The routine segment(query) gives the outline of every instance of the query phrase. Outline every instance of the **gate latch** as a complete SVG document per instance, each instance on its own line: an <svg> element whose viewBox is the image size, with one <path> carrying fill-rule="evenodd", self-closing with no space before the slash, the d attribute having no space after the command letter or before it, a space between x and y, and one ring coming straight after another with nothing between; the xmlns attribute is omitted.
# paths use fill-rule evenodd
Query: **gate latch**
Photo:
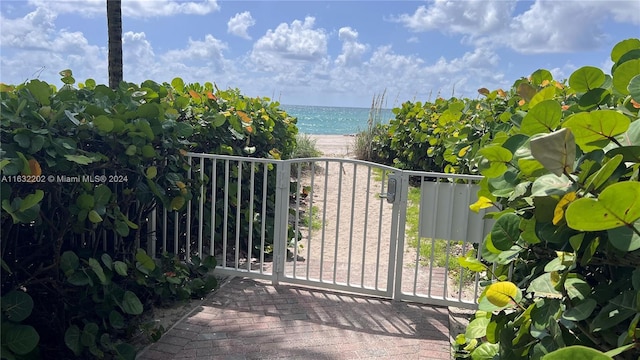
<svg viewBox="0 0 640 360"><path fill-rule="evenodd" d="M387 202L390 203L394 203L396 195L396 190L397 182L396 178L389 177L388 182L387 193L383 193L379 194L380 198L386 198Z"/></svg>

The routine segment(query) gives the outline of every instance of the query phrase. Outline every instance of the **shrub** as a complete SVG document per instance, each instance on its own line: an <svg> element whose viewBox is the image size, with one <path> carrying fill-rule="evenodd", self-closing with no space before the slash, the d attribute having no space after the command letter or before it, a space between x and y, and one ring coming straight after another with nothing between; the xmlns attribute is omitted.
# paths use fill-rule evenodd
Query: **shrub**
<svg viewBox="0 0 640 360"><path fill-rule="evenodd" d="M75 81L69 69L60 73L65 84L60 90L37 79L16 86L0 85L0 167L2 179L0 186L2 241L2 348L3 356L36 357L43 355L64 358L74 356L112 356L131 357L132 348L114 339L128 336L143 306L193 296L202 296L216 284L206 273L216 264L205 254L191 254L191 263L180 266L177 259L184 259L184 248L173 249L181 258L169 256L154 260L136 248L145 247L151 230L147 222L153 209L181 210L192 199L197 199L199 178L190 178L186 151L222 152L226 154L280 158L290 156L295 145L296 121L267 99L243 97L237 90L219 91L211 83L186 85L178 78L170 85L147 81L139 85L123 82L115 91L90 79L74 88Z"/></svg>
<svg viewBox="0 0 640 360"><path fill-rule="evenodd" d="M508 118L512 128L507 132L495 136L490 143L478 150L478 169L485 177L481 184L480 199L471 209L494 207L495 225L479 250L488 264L480 262L472 253L458 261L468 269L489 274L490 278L479 300L479 308L465 333L456 338L457 358L541 359L602 358L637 359L640 353L640 185L637 178L640 165L640 39L628 39L617 44L610 54L614 64L609 76L598 68L586 66L574 71L566 84L555 81L547 70L540 70L514 84L508 103L517 105L494 114L500 118Z"/></svg>

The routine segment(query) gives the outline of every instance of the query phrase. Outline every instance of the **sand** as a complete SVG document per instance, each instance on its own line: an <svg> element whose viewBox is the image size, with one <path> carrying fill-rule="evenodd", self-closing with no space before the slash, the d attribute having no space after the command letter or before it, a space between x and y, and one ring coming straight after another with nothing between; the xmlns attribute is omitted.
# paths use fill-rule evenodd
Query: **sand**
<svg viewBox="0 0 640 360"><path fill-rule="evenodd" d="M324 156L348 157L352 157L353 155L355 136L351 135L309 135L309 137L316 141L317 148L324 153Z"/></svg>

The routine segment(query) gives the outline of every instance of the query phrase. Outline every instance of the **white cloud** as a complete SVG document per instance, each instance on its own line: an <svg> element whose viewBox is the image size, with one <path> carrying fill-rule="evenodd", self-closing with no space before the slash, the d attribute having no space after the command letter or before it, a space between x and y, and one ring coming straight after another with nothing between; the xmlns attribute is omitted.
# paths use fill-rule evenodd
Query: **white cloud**
<svg viewBox="0 0 640 360"><path fill-rule="evenodd" d="M303 21L295 20L290 24L282 23L277 26L275 30L269 29L266 34L255 42L250 55L251 61L262 70L271 71L278 69L290 71L292 66L296 67L303 66L307 63L311 63L319 61L327 56L327 35L324 29L314 29L315 18L311 17L306 17Z"/></svg>
<svg viewBox="0 0 640 360"><path fill-rule="evenodd" d="M493 40L497 43L504 41L514 50L525 53L550 53L573 52L597 48L605 38L600 23L603 9L595 3L583 1L579 2L567 1L554 2L546 1L536 1L528 10L514 18L511 23L509 32L505 34L496 34Z"/></svg>
<svg viewBox="0 0 640 360"><path fill-rule="evenodd" d="M23 48L45 50L50 50L49 41L55 30L55 23L56 15L47 9L39 8L21 18L13 19L6 18L0 14L0 21L2 24L2 30L0 33L0 41L3 46L18 48Z"/></svg>
<svg viewBox="0 0 640 360"><path fill-rule="evenodd" d="M369 46L358 42L358 32L350 27L343 27L339 29L338 38L343 41L341 54L336 57L336 64L343 66L356 66L360 65L362 56L367 50Z"/></svg>
<svg viewBox="0 0 640 360"><path fill-rule="evenodd" d="M244 12L235 14L227 23L227 32L235 35L245 39L251 39L247 32L249 27L255 25L255 21L248 10Z"/></svg>
<svg viewBox="0 0 640 360"><path fill-rule="evenodd" d="M153 17L172 16L178 14L203 15L219 10L219 6L216 0L190 1L160 0L128 0L122 1L122 12L123 16L134 18L146 18ZM59 14L64 13L77 13L83 16L106 16L106 0L61 0L57 1L45 0L29 0L29 3L39 8L45 8Z"/></svg>
<svg viewBox="0 0 640 360"><path fill-rule="evenodd" d="M483 0L457 1L447 0L437 0L428 6L422 5L412 14L403 14L393 20L402 23L411 30L416 32L434 30L440 30L446 33L454 33L476 35L490 33L503 27L509 20L515 6L515 1Z"/></svg>
<svg viewBox="0 0 640 360"><path fill-rule="evenodd" d="M619 22L625 22L633 24L640 24L640 2L634 0L596 1L569 0L561 1L534 0L524 12L515 15L516 1L482 0L463 1L438 0L428 5L420 5L413 14L403 14L392 19L401 23L410 30L416 32L439 31L446 34L463 34L461 42L476 47L508 47L520 53L565 53L597 49L607 38L606 29L602 26L610 17Z"/></svg>

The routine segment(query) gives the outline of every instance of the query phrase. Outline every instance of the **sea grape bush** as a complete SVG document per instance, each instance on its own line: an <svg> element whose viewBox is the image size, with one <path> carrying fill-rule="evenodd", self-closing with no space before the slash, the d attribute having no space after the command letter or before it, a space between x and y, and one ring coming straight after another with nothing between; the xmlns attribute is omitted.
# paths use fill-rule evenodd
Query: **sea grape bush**
<svg viewBox="0 0 640 360"><path fill-rule="evenodd" d="M211 260L204 254L193 254L192 260L203 258L201 266L158 271L161 266L135 249L144 246L150 230L147 224L152 209L180 210L198 196L199 177L190 178L187 151L203 151L245 156L285 158L293 151L297 130L294 120L267 98L246 98L236 90L219 90L212 84L186 84L179 78L164 84L146 81L139 85L123 82L115 91L90 79L76 87L71 71L66 69L61 74L64 85L59 89L42 81L34 80L15 86L0 84L0 169L1 235L2 295L2 354L19 358L58 353L63 358L90 353L94 356L124 356L118 352L129 347L100 336L104 334L127 335L120 325L120 317L130 320L138 314L138 303L145 305L187 295L200 296L215 284L200 270L210 268ZM90 296L89 303L79 303L75 297L80 293ZM108 326L111 315L118 327Z"/></svg>
<svg viewBox="0 0 640 360"><path fill-rule="evenodd" d="M616 44L611 53L612 67L610 75L595 67L585 66L575 71L566 82L556 82L548 71L540 70L528 78L518 80L501 102L506 105L493 113L493 118L509 124L509 129L496 132L477 151L475 159L476 170L484 175L478 200L471 209L492 208L496 224L479 249L484 263L471 254L458 260L463 267L488 275L486 286L479 300L479 308L465 332L455 339L456 357L478 359L637 359L640 355L640 78L640 39L628 39ZM493 94L480 89L487 99Z"/></svg>

